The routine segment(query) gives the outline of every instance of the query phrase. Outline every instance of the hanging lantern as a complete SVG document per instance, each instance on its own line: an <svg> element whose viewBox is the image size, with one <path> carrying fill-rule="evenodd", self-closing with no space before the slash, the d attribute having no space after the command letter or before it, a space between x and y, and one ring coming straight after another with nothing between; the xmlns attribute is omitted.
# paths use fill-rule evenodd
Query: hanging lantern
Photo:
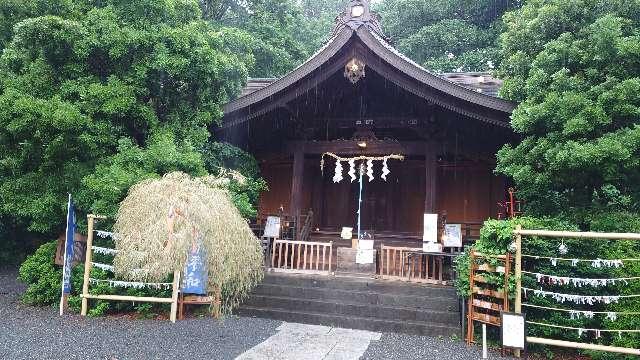
<svg viewBox="0 0 640 360"><path fill-rule="evenodd" d="M365 77L365 63L360 60L356 58L352 58L346 65L345 68L344 76L353 84L357 83L360 80Z"/></svg>

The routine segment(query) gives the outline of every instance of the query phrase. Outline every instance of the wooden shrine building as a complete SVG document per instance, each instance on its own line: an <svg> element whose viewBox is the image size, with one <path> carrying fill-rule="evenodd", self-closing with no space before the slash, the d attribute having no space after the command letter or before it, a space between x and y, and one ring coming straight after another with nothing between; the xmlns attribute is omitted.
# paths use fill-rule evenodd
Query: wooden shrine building
<svg viewBox="0 0 640 360"><path fill-rule="evenodd" d="M338 18L330 40L307 61L280 79L250 79L241 96L225 106L223 123L216 131L217 137L246 150L257 158L269 188L260 198L259 210L261 214L276 214L280 211L294 215L313 210L313 229L338 232L342 226L355 226L359 183L349 181L348 176L340 183L333 183L334 160L328 158L323 175L320 168L320 155L328 151L341 156L402 154L406 160L389 162L390 173L385 182L378 174L372 182L365 181L362 208L362 227L380 233L421 235L424 213L445 213L449 223L479 223L498 214L497 203L505 198L506 179L494 174L496 151L505 144L517 140L510 126L509 116L516 105L495 96L501 83L489 74L479 73L434 74L394 49L384 35L376 15L370 12L368 1L350 1L347 10Z"/></svg>

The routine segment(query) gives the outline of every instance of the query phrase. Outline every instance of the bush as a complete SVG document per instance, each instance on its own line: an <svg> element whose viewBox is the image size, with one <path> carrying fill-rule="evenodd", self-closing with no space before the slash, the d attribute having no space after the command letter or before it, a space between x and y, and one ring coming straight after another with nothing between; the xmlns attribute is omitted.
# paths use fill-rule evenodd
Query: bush
<svg viewBox="0 0 640 360"><path fill-rule="evenodd" d="M22 301L26 304L40 306L48 306L60 304L62 268L54 263L57 241L51 241L40 246L33 255L28 256L19 269L19 280L23 281L28 287L22 297ZM170 307L166 304L155 304L123 302L111 302L100 300L91 300L88 316L100 316L112 312L135 312L142 317L149 317L158 312L167 312ZM105 283L90 285L90 294L109 294L135 296L162 297L170 297L171 290L120 288L112 287ZM69 297L69 310L79 313L81 306L81 299L79 295L82 289L84 270L84 264L78 264L72 268L72 292ZM113 278L112 273L96 268L92 268L91 278L104 280ZM94 261L104 263L111 263L113 257L108 255L94 254ZM98 246L114 247L111 240L97 238L95 241ZM170 278L164 282L171 282Z"/></svg>
<svg viewBox="0 0 640 360"><path fill-rule="evenodd" d="M584 239L560 239L545 237L526 236L523 240L523 254L534 254L540 256L585 259L616 259L640 257L640 241L607 241ZM490 220L485 223L475 247L478 251L491 254L503 254L507 251L512 241L512 232L518 223L526 229L577 230L576 226L561 219L552 218L540 219L525 217L506 221ZM622 268L596 268L587 263L579 263L576 267L569 262L558 262L555 266L547 259L534 259L525 257L522 264L523 270L552 275L585 278L612 278L640 276L640 262L627 262ZM581 317L572 319L568 312L555 311L524 307L528 320L544 323L580 328L609 329L640 329L640 318L628 315L619 315L615 321L611 321L602 314L597 314L592 318ZM587 342L634 348L640 347L640 336L636 334L603 333L601 338L596 338L592 332L578 336L578 331L535 326L529 326L529 335L572 341ZM541 284L531 275L524 275L522 283L523 287L568 294L599 295L623 295L640 294L640 281L629 280L627 284L623 283L602 287ZM535 296L529 292L529 297L523 297L523 302L548 307L591 311L640 312L640 300L636 298L622 299L616 304L577 305L572 303L559 303L552 299ZM621 232L640 232L640 217L634 214L624 212L616 213L608 212L590 215L589 230L594 231ZM459 275L456 284L458 292L465 297L469 296L469 249L465 249L465 254L456 260L456 268ZM587 352L595 359L621 358L622 357L599 352ZM557 249L563 241L568 246L567 255L561 255ZM510 298L515 296L515 278L511 277Z"/></svg>

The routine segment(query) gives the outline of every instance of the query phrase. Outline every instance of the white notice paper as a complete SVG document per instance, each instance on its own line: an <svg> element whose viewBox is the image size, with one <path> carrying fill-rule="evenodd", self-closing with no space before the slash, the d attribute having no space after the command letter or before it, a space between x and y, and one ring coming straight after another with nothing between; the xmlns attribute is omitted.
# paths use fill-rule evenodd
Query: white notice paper
<svg viewBox="0 0 640 360"><path fill-rule="evenodd" d="M523 315L503 312L502 315L502 324L501 328L502 334L502 346L519 349L525 350L525 319Z"/></svg>
<svg viewBox="0 0 640 360"><path fill-rule="evenodd" d="M424 214L424 227L423 242L431 242L433 243L438 242L437 235L437 228L438 214Z"/></svg>
<svg viewBox="0 0 640 360"><path fill-rule="evenodd" d="M347 240L352 239L353 235L353 228L351 227L343 227L341 233L341 238Z"/></svg>
<svg viewBox="0 0 640 360"><path fill-rule="evenodd" d="M446 224L444 230L443 243L444 247L462 247L462 243L461 224Z"/></svg>
<svg viewBox="0 0 640 360"><path fill-rule="evenodd" d="M281 222L280 217L274 216L268 216L266 221L265 228L263 235L263 237L272 238L279 238L280 232Z"/></svg>
<svg viewBox="0 0 640 360"><path fill-rule="evenodd" d="M372 249L358 249L356 255L356 263L359 264L372 264L374 259L374 250Z"/></svg>
<svg viewBox="0 0 640 360"><path fill-rule="evenodd" d="M360 239L358 244L358 248L364 250L372 250L374 246L374 240L370 240Z"/></svg>

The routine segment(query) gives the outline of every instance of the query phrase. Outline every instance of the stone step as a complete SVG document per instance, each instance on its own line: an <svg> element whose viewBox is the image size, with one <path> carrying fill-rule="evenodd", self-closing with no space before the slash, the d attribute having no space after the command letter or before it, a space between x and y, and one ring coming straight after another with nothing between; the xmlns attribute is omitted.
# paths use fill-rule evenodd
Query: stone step
<svg viewBox="0 0 640 360"><path fill-rule="evenodd" d="M458 326L460 313L456 311L437 311L429 309L421 309L356 303L350 302L341 302L283 297L263 295L252 295L243 305L255 308L275 309L288 310L302 312L309 311L317 313L346 316L354 316L359 317L398 321L403 321L424 322L445 325Z"/></svg>
<svg viewBox="0 0 640 360"><path fill-rule="evenodd" d="M261 295L326 301L331 302L356 303L362 304L409 308L426 309L436 311L443 311L458 312L458 302L457 298L453 296L439 297L435 296L407 295L390 292L362 291L341 289L337 289L326 287L314 287L292 286L281 284L276 284L262 283L255 288L253 294L256 295Z"/></svg>
<svg viewBox="0 0 640 360"><path fill-rule="evenodd" d="M459 332L459 328L454 326L423 322L389 320L364 317L338 315L321 313L306 311L292 311L287 309L265 308L246 306L242 306L237 311L237 315L267 318L290 322L313 324L336 327L383 332L396 332L428 336L451 336Z"/></svg>
<svg viewBox="0 0 640 360"><path fill-rule="evenodd" d="M292 286L312 288L325 288L343 290L371 292L375 292L388 294L422 296L426 298L444 298L457 299L458 297L454 288L441 286L404 283L373 279L369 277L351 277L329 276L324 277L316 276L292 275L275 275L267 274L263 280L263 284Z"/></svg>

